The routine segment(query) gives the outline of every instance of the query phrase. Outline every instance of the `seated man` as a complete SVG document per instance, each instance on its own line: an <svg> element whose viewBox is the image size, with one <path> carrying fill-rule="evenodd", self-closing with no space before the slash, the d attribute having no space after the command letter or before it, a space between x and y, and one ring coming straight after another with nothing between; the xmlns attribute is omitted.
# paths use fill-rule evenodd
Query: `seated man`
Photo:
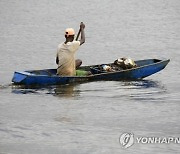
<svg viewBox="0 0 180 154"><path fill-rule="evenodd" d="M85 28L85 24L81 22L80 27L81 33L81 37L80 41L74 41L74 36L75 34L74 29L70 28L67 28L65 32L65 35L66 41L58 45L56 60L56 62L58 66L57 70L57 74L61 76L75 76L76 74L76 68L78 68L82 63L82 61L80 60L75 60L75 54L81 44L82 45L85 41L85 34L84 30Z"/></svg>

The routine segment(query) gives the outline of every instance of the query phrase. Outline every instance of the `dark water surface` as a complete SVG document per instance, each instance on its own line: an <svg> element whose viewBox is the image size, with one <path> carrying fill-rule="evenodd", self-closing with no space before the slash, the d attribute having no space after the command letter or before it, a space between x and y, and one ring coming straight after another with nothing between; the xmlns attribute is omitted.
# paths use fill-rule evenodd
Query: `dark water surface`
<svg viewBox="0 0 180 154"><path fill-rule="evenodd" d="M174 0L95 0L87 1L79 0L75 1L71 0L56 0L52 1L44 0L34 1L36 0L26 1L20 0L12 1L0 0L0 7L0 107L0 153L5 154L53 154L66 153L70 154L91 153L97 154L102 153L138 153L180 153L180 144L139 144L135 143L132 147L125 149L119 144L119 136L125 132L132 132L135 136L166 137L180 137L180 71L179 66L180 52L180 0ZM14 70L22 70L52 68L56 68L55 59L57 45L64 40L64 29L68 27L74 27L77 32L79 24L82 20L86 25L86 42L77 53L77 57L83 60L84 65L104 63L111 62L120 57L130 57L136 60L140 59L155 58L161 59L164 58L172 59L167 67L161 72L140 81L109 81L93 82L73 85L27 88L20 86L14 86L10 85Z"/></svg>

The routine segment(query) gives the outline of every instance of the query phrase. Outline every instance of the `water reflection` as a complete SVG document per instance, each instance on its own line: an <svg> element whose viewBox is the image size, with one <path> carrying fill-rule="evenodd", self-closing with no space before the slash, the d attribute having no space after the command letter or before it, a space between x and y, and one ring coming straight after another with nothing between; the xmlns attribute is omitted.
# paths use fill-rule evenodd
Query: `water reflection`
<svg viewBox="0 0 180 154"><path fill-rule="evenodd" d="M80 94L80 89L79 91L77 87L79 86L76 84L70 84L68 85L60 85L55 87L54 90L54 95L60 97L73 97L81 95Z"/></svg>
<svg viewBox="0 0 180 154"><path fill-rule="evenodd" d="M45 86L32 86L16 85L12 85L12 93L19 94L49 94L60 97L73 97L78 96L80 91L77 89L78 85L76 84L70 84L66 85L61 85Z"/></svg>
<svg viewBox="0 0 180 154"><path fill-rule="evenodd" d="M94 98L99 97L104 99L108 97L112 99L141 100L147 100L151 101L154 100L158 100L158 101L162 100L167 96L164 94L167 94L167 90L162 83L158 81L148 80L138 80L134 81L107 81L93 82L81 84L56 85L52 86L40 87L14 86L13 84L12 89L12 93L19 94L32 94L45 95L49 94L60 98L66 97L64 98L70 98L77 97L81 96L82 98L89 97Z"/></svg>
<svg viewBox="0 0 180 154"><path fill-rule="evenodd" d="M165 88L159 81L147 80L136 80L132 81L124 81L122 82L122 86L124 86L128 88L132 88L139 89L144 88L142 89L147 88L156 88L165 89Z"/></svg>
<svg viewBox="0 0 180 154"><path fill-rule="evenodd" d="M141 80L139 81L123 82L123 84L122 88L124 89L128 89L129 91L125 93L127 94L129 99L132 100L140 101L157 102L162 102L168 99L166 94L168 93L166 88L162 83L158 81L146 80Z"/></svg>

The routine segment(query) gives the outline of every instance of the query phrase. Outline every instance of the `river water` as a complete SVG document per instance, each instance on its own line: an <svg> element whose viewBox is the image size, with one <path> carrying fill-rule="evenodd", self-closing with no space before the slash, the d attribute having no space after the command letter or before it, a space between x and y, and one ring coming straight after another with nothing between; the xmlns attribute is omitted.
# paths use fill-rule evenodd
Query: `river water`
<svg viewBox="0 0 180 154"><path fill-rule="evenodd" d="M44 0L32 0L28 1L20 0L13 1L9 0L0 0L0 110L0 154L7 154L74 154L125 153L137 154L142 153L161 153L165 154L170 153L180 153L180 144L174 143L156 143L152 144L144 143L135 143L129 148L123 148L119 141L120 135L125 132L129 133L133 133L135 137L180 137L180 71L179 66L180 52L180 0L174 0L90 0L85 1L81 0L56 0L52 1ZM170 59L171 61L164 70L141 81L105 81L71 85L59 86L54 86L30 89L11 85L11 81L14 71L19 70L21 71L26 70L50 68L56 68L55 59L57 44L64 41L64 28L71 27L78 31L81 20L86 24L86 43L82 45L75 57L82 59L84 65L107 63L111 62L120 57L130 57L136 60L141 59L155 58L162 59Z"/></svg>

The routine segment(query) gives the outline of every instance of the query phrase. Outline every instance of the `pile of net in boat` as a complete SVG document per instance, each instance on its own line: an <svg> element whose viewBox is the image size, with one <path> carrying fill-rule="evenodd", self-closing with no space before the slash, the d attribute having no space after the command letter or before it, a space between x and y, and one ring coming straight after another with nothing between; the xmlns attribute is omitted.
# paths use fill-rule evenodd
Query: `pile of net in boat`
<svg viewBox="0 0 180 154"><path fill-rule="evenodd" d="M137 66L138 65L134 62L135 61L129 58L118 58L120 59L116 59L114 62L114 63L107 65L100 65L99 68L100 70L110 72L119 71L129 69L136 68Z"/></svg>

